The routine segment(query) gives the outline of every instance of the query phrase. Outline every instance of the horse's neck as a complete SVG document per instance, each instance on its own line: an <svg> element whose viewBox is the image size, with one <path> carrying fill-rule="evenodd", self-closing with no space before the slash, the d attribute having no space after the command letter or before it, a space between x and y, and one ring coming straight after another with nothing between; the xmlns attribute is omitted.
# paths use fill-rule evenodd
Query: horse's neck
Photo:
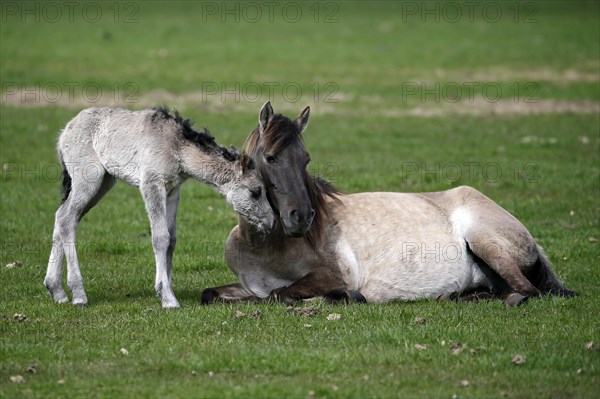
<svg viewBox="0 0 600 399"><path fill-rule="evenodd" d="M285 242L290 238L286 236L280 222L278 221L273 229L266 234L259 231L253 226L245 221L240 215L238 219L239 230L242 238L250 247L256 250L259 250L263 248L271 248L285 246Z"/></svg>
<svg viewBox="0 0 600 399"><path fill-rule="evenodd" d="M181 149L180 153L181 161L181 165L183 172L199 181L212 187L224 196L228 194L235 184L236 174L236 168L239 167L239 163L226 160L221 154L215 153L210 154L202 151L194 145L186 144Z"/></svg>

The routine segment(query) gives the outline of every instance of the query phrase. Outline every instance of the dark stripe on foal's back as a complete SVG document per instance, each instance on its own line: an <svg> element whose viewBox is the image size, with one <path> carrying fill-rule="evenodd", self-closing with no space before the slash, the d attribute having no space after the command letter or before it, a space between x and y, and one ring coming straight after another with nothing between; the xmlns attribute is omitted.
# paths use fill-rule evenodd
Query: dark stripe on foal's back
<svg viewBox="0 0 600 399"><path fill-rule="evenodd" d="M176 110L172 115L168 107L163 106L153 108L155 112L152 116L152 122L155 123L158 118L172 121L180 127L180 131L183 135L185 139L191 141L204 151L220 154L226 159L230 161L234 161L240 158L239 152L234 148L228 149L217 144L214 138L210 133L208 129L204 128L202 132L198 132L192 128L193 122L188 119L184 119Z"/></svg>

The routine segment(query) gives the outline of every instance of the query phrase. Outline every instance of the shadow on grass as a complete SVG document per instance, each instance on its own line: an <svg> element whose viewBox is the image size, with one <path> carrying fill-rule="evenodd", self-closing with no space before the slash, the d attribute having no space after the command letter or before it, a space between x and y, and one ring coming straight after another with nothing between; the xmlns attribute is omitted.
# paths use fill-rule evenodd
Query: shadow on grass
<svg viewBox="0 0 600 399"><path fill-rule="evenodd" d="M121 305L129 303L135 304L144 303L160 305L160 298L156 295L155 290L151 287L139 289L139 288L130 290L116 289L114 287L105 289L86 290L90 306L104 304ZM179 289L175 288L175 295L181 305L189 305L200 304L201 295L203 288L193 289L185 288Z"/></svg>

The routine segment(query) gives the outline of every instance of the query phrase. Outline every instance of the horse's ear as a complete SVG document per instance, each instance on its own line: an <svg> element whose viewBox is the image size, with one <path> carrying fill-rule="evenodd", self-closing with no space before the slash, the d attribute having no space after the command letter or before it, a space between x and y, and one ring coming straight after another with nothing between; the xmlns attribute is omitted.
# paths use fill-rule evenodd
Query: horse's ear
<svg viewBox="0 0 600 399"><path fill-rule="evenodd" d="M297 126L300 132L301 133L305 130L308 124L309 117L310 113L310 106L307 106L301 113L294 121L294 122Z"/></svg>
<svg viewBox="0 0 600 399"><path fill-rule="evenodd" d="M274 113L273 109L270 103L270 101L267 101L263 106L260 111L259 116L259 129L260 133L263 133L266 129L271 120L272 120Z"/></svg>

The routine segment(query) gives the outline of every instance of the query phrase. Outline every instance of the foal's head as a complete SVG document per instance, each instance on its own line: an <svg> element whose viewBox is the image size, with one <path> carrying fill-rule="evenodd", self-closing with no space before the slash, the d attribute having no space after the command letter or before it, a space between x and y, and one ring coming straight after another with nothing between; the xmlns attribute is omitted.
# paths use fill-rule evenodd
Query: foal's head
<svg viewBox="0 0 600 399"><path fill-rule="evenodd" d="M292 120L280 114L275 114L269 101L262 108L259 114L259 126L252 132L247 141L243 161L247 167L256 169L261 177L267 191L267 195L272 208L279 217L285 234L292 237L300 237L306 234L315 216L311 192L312 188L311 177L306 170L310 157L303 144L301 135L308 123L310 108L306 107L296 119Z"/></svg>
<svg viewBox="0 0 600 399"><path fill-rule="evenodd" d="M265 233L269 232L275 224L275 216L268 200L266 190L263 189L263 184L256 170L249 169L241 170L237 169L236 173L239 173L234 187L226 194L227 200L233 207L236 212L259 231Z"/></svg>

